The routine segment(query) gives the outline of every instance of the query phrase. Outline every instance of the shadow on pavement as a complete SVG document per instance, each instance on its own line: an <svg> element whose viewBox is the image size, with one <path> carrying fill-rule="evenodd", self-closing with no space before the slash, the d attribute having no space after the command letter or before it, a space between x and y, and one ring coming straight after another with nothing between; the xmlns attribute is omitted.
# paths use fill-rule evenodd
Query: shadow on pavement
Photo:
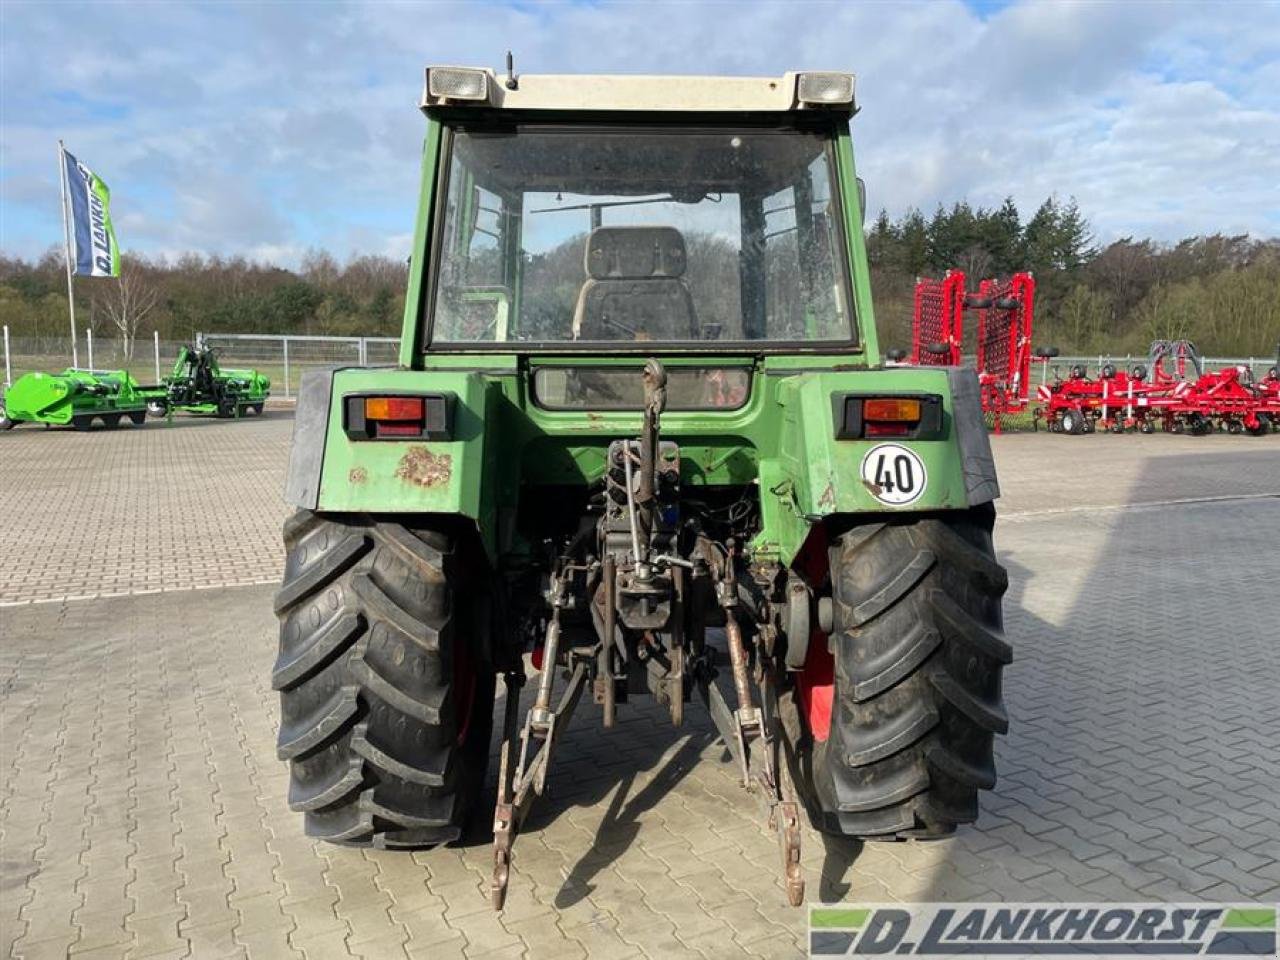
<svg viewBox="0 0 1280 960"><path fill-rule="evenodd" d="M698 762L703 751L715 738L709 733L703 731L687 736L674 754L670 756L647 784L628 799L636 779L636 771L629 771L614 791L594 842L576 863L556 895L555 906L561 909L574 905L592 892L591 879L621 856L633 842L641 829L640 815L654 807L673 787L687 776Z"/></svg>

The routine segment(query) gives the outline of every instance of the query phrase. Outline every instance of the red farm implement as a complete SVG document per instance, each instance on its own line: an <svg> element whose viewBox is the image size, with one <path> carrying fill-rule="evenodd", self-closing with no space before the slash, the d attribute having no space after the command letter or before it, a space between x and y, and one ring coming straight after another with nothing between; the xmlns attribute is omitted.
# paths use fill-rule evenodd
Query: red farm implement
<svg viewBox="0 0 1280 960"><path fill-rule="evenodd" d="M1035 282L1030 273L1020 272L1004 281L986 279L981 282L977 298L968 298L968 305L976 307L978 315L977 364L984 412L992 414L995 432L1001 432L1001 415L1021 412L1028 406L1030 369L1032 358L1031 338L1033 330Z"/></svg>
<svg viewBox="0 0 1280 960"><path fill-rule="evenodd" d="M977 311L976 367L979 376L983 412L992 415L995 432L1000 432L1002 416L1023 411L1028 406L1035 286L1031 273L1019 272L1005 280L984 279L975 294L966 292L966 276L961 270L950 270L943 279L919 278L915 289L911 364L922 366L959 366L962 361L965 310Z"/></svg>
<svg viewBox="0 0 1280 960"><path fill-rule="evenodd" d="M1204 435L1219 430L1260 435L1280 427L1280 378L1273 371L1257 383L1249 366L1229 366L1214 372L1206 372L1194 346L1187 341L1156 341L1152 346L1148 364L1123 370L1110 363L1102 365L1094 379L1083 366L1073 366L1066 377L1040 387L1035 417L1046 421L1051 431L1071 434L1090 433L1100 429L1117 434L1132 430L1150 434L1158 427L1166 432Z"/></svg>
<svg viewBox="0 0 1280 960"><path fill-rule="evenodd" d="M918 278L915 288L912 349L910 363L917 366L960 366L963 341L963 312L965 304L965 274L958 271L948 271L944 279Z"/></svg>

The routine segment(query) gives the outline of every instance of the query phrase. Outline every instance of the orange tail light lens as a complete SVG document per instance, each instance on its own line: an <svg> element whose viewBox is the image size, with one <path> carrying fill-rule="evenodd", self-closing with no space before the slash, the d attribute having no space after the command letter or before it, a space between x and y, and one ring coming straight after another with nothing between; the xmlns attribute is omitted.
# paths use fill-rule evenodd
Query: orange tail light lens
<svg viewBox="0 0 1280 960"><path fill-rule="evenodd" d="M906 398L869 398L864 401L863 418L867 421L910 423L918 422L922 415L921 400Z"/></svg>
<svg viewBox="0 0 1280 960"><path fill-rule="evenodd" d="M422 421L424 412L424 402L422 397L370 397L365 399L365 415L368 420L375 421Z"/></svg>

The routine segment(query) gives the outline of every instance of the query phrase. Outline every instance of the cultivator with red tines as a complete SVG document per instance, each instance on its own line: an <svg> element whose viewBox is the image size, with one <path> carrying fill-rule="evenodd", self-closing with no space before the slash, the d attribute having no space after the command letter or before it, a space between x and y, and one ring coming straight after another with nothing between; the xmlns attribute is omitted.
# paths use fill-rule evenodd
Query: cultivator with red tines
<svg viewBox="0 0 1280 960"><path fill-rule="evenodd" d="M915 290L914 305L913 340L910 363L919 366L960 366L963 337L963 312L965 304L965 276L962 271L948 271L944 279L918 278Z"/></svg>
<svg viewBox="0 0 1280 960"><path fill-rule="evenodd" d="M1024 411L1029 401L1029 383L1032 354L1031 340L1034 315L1035 280L1029 272L1019 272L1003 282L988 278L980 283L978 299L969 303L977 307L978 317L977 361L983 410L992 415L995 432L1000 433L1002 415Z"/></svg>
<svg viewBox="0 0 1280 960"><path fill-rule="evenodd" d="M911 364L925 366L960 366L964 337L964 310L976 310L978 317L976 365L980 383L983 412L992 415L995 432L1001 432L1001 416L1025 410L1028 404L1035 287L1031 273L1019 272L1005 280L983 279L976 294L967 293L965 272L950 269L942 280L919 278L915 289Z"/></svg>
<svg viewBox="0 0 1280 960"><path fill-rule="evenodd" d="M1147 365L1138 364L1125 371L1109 363L1101 365L1097 377L1090 377L1086 366L1072 366L1066 377L1040 387L1035 417L1046 421L1050 431L1071 434L1092 433L1099 429L1119 434L1129 430L1150 434L1158 428L1167 432L1203 435L1220 430L1259 436L1280 428L1280 374L1274 366L1262 380L1256 380L1249 365L1229 366L1215 372L1206 372L1198 352L1190 341L1154 341Z"/></svg>

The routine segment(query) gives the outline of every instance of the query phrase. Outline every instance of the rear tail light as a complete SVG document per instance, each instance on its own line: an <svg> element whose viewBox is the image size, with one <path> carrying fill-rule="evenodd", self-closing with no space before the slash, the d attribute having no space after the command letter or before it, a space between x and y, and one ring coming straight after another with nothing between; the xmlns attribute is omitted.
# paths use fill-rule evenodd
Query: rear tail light
<svg viewBox="0 0 1280 960"><path fill-rule="evenodd" d="M452 436L454 398L452 394L396 394L392 395L349 395L344 398L344 431L351 440L393 440L416 439L449 440Z"/></svg>
<svg viewBox="0 0 1280 960"><path fill-rule="evenodd" d="M836 438L842 440L887 437L923 439L939 439L942 435L942 402L940 396L931 394L901 395L854 395L843 394L835 396Z"/></svg>

